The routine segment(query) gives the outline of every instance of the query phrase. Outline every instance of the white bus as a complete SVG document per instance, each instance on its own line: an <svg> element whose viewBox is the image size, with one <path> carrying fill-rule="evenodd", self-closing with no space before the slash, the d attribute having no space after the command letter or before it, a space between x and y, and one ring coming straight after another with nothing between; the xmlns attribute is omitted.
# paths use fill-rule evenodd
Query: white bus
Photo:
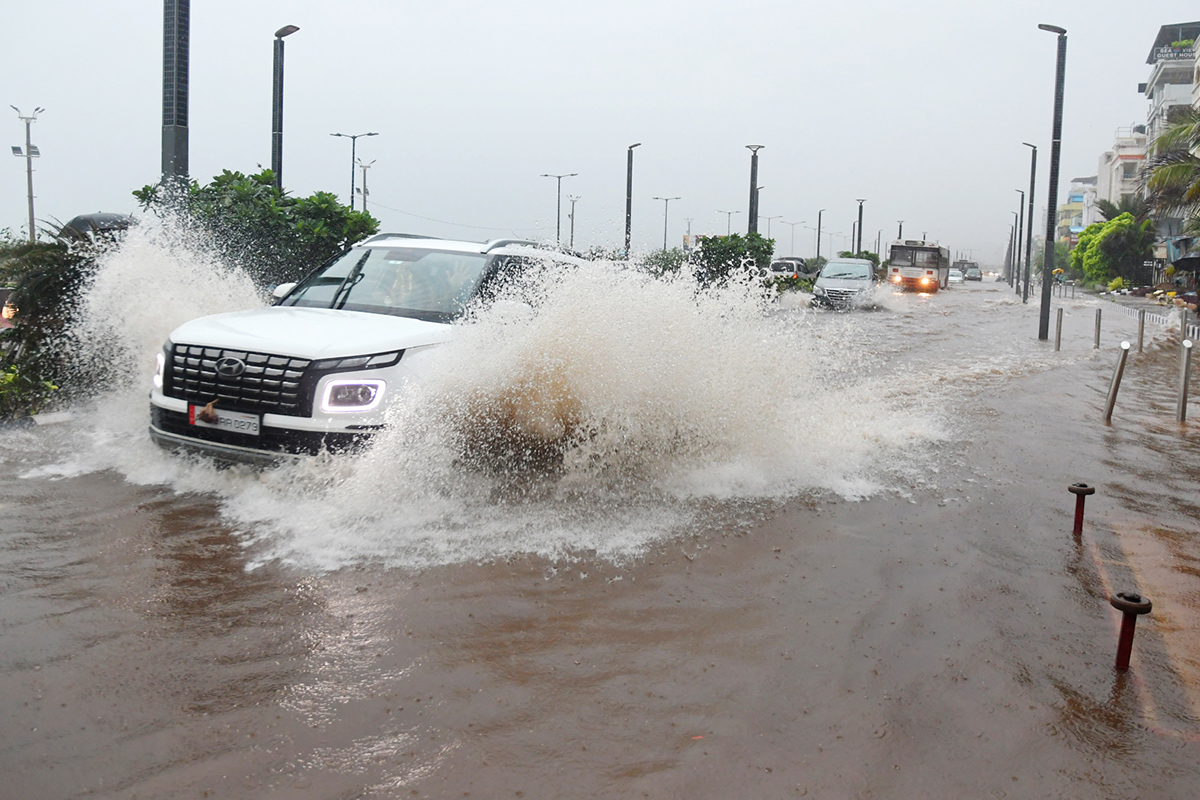
<svg viewBox="0 0 1200 800"><path fill-rule="evenodd" d="M901 289L933 293L948 287L950 266L950 254L948 249L940 246L936 243L917 240L897 240L891 244L887 269L888 281Z"/></svg>

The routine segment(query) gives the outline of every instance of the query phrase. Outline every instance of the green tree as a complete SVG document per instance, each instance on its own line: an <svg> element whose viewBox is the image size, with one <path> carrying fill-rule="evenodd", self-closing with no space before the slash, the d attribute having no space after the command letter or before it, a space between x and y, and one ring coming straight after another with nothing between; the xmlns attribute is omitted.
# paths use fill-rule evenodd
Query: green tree
<svg viewBox="0 0 1200 800"><path fill-rule="evenodd" d="M648 253L639 259L637 263L640 268L655 277L661 277L678 273L687 261L687 255L682 248L672 248L668 250L655 250Z"/></svg>
<svg viewBox="0 0 1200 800"><path fill-rule="evenodd" d="M1151 205L1160 212L1186 218L1185 229L1194 234L1200 234L1200 110L1188 109L1155 140L1147 166Z"/></svg>
<svg viewBox="0 0 1200 800"><path fill-rule="evenodd" d="M297 279L350 246L378 230L378 222L366 212L359 212L341 204L333 193L317 192L309 197L293 198L275 188L273 171L267 169L253 175L226 170L204 186L193 180L179 193L166 192L160 184L148 185L133 193L144 209L176 211L209 235L214 245L226 259L243 267L260 285L267 286Z"/></svg>
<svg viewBox="0 0 1200 800"><path fill-rule="evenodd" d="M1131 213L1135 220L1140 222L1150 217L1151 207L1148 201L1140 196L1126 195L1121 197L1120 202L1115 204L1107 200L1098 200L1095 205L1099 213L1105 221L1112 220L1124 213Z"/></svg>
<svg viewBox="0 0 1200 800"><path fill-rule="evenodd" d="M774 250L774 240L765 238L756 233L749 233L744 237L739 234L732 234L725 236L697 236L697 248L693 252L691 260L697 282L704 286L720 285L742 269L764 276L769 268Z"/></svg>
<svg viewBox="0 0 1200 800"><path fill-rule="evenodd" d="M881 264L879 254L867 251L862 251L856 254L848 250L838 252L838 257L843 258L852 258L863 259L871 261L874 266L878 268Z"/></svg>
<svg viewBox="0 0 1200 800"><path fill-rule="evenodd" d="M1117 276L1131 281L1143 260L1151 257L1156 234L1152 220L1137 222L1132 214L1126 212L1111 220L1090 225L1080 234L1079 241L1070 256L1071 268L1094 281L1107 283Z"/></svg>

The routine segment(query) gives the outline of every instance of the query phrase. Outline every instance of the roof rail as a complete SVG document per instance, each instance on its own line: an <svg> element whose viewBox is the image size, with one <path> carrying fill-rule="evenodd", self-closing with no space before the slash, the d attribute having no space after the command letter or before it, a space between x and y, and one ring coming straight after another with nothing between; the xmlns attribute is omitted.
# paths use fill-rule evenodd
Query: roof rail
<svg viewBox="0 0 1200 800"><path fill-rule="evenodd" d="M434 240L442 238L418 234L404 233L380 233L358 243L363 244L381 239L392 238L427 239Z"/></svg>
<svg viewBox="0 0 1200 800"><path fill-rule="evenodd" d="M488 252L501 247L511 245L523 245L541 248L541 244L535 241L525 239L511 238L502 238L488 241L484 248L484 252Z"/></svg>

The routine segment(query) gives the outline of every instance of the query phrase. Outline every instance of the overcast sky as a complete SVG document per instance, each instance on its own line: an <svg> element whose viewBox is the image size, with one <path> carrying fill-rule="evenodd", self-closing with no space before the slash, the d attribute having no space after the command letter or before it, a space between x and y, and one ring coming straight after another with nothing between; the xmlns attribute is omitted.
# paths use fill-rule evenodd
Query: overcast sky
<svg viewBox="0 0 1200 800"><path fill-rule="evenodd" d="M665 197L670 197L667 239L678 246L691 217L692 234L746 230L751 144L760 144L760 233L769 226L782 254L812 255L818 208L836 249L844 248L864 197L864 244L894 237L902 218L906 237L923 233L984 262L998 262L1030 171L1028 141L1039 146L1037 206L1044 209L1052 125L1055 37L1035 27L1045 21L1069 30L1060 201L1071 177L1094 174L1117 129L1145 121L1148 105L1136 87L1150 75L1145 61L1160 25L1200 19L1196 2L1092 0L1086 4L953 0L658 2L654 0L454 2L196 0L191 6L190 173L205 182L224 168L249 172L270 164L272 33L287 23L301 28L286 40L284 186L293 195L325 190L350 196L351 142L330 133L380 133L358 141L357 156L368 163L369 208L386 230L479 240L514 235L554 239L557 182L541 173L579 173L562 181L562 239L569 239L568 195L577 196L575 245L619 246L623 240L627 146L635 142L633 248L662 247ZM36 217L64 222L81 212L136 212L131 190L161 179L162 3L150 0L7 3L0 38L0 125L11 145L24 145L24 127L12 109L46 108L34 124ZM27 220L25 160L7 156L0 169L0 228L20 229Z"/></svg>

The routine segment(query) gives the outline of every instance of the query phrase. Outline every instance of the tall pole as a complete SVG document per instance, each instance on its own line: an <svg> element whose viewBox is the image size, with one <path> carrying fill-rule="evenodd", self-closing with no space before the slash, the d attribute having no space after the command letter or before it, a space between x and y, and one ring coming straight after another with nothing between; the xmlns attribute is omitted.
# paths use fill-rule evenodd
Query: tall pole
<svg viewBox="0 0 1200 800"><path fill-rule="evenodd" d="M822 221L822 217L824 209L818 211L818 219L816 233L817 242L815 260L819 260L820 256L820 244Z"/></svg>
<svg viewBox="0 0 1200 800"><path fill-rule="evenodd" d="M758 165L758 150L763 149L764 145L745 145L752 152L750 178L750 184L748 234L757 233L758 207L758 193L759 189L757 181Z"/></svg>
<svg viewBox="0 0 1200 800"><path fill-rule="evenodd" d="M627 188L625 222L625 232L624 247L625 257L628 259L631 245L632 190L633 186L633 149L637 147L642 143L634 143L629 146L627 150Z"/></svg>
<svg viewBox="0 0 1200 800"><path fill-rule="evenodd" d="M903 240L902 232L903 228L903 220L898 220L898 229L897 240Z"/></svg>
<svg viewBox="0 0 1200 800"><path fill-rule="evenodd" d="M575 210L575 205L578 200L581 199L581 196L576 196L568 195L568 199L571 204L569 215L570 225L569 246L573 251L574 247Z"/></svg>
<svg viewBox="0 0 1200 800"><path fill-rule="evenodd" d="M272 121L272 170L275 180L275 188L282 193L282 156L283 134L283 99L284 77L284 38L299 30L298 26L286 25L275 32L274 47ZM353 205L353 194L351 194L351 205ZM352 160L352 177L354 164Z"/></svg>
<svg viewBox="0 0 1200 800"><path fill-rule="evenodd" d="M1024 206L1025 194L1022 189L1015 190L1022 196L1019 205L1019 217L1018 230L1016 242L1015 259L1017 280L1016 285L1016 293L1020 294L1021 290L1022 270L1021 271L1022 262L1021 246L1024 236Z"/></svg>
<svg viewBox="0 0 1200 800"><path fill-rule="evenodd" d="M362 211L365 215L367 211L367 200L369 193L367 185L367 170L375 163L375 159L368 163L363 163L360 159L358 163L362 170L362 189L361 191L363 200L362 205ZM353 210L353 204L350 209Z"/></svg>
<svg viewBox="0 0 1200 800"><path fill-rule="evenodd" d="M1027 143L1022 143L1031 148L1030 183L1028 193L1028 218L1024 282L1022 296L1022 303L1027 303L1028 298L1031 267L1032 231L1034 226L1034 201L1037 155L1037 146Z"/></svg>
<svg viewBox="0 0 1200 800"><path fill-rule="evenodd" d="M801 225L806 221L790 222L785 220L781 220L783 224L789 225L791 229L791 245L789 249L789 255L795 256L794 241L795 228L797 225Z"/></svg>
<svg viewBox="0 0 1200 800"><path fill-rule="evenodd" d="M682 199L679 197L653 197L654 200L664 200L664 229L663 250L666 251L668 241L667 234L668 210L670 200Z"/></svg>
<svg viewBox="0 0 1200 800"><path fill-rule="evenodd" d="M1051 280L1054 267L1055 232L1057 212L1057 185L1059 177L1064 85L1067 38L1065 29L1053 25L1039 24L1039 29L1058 34L1058 39L1052 143L1047 210L1047 222L1041 293L1041 303L1039 319L1039 340L1048 340L1051 293Z"/></svg>
<svg viewBox="0 0 1200 800"><path fill-rule="evenodd" d="M578 175L578 173L569 173L567 174L542 174L541 177L549 177L556 178L557 182L557 196L556 219L556 243L561 245L561 182L564 177L572 177Z"/></svg>
<svg viewBox="0 0 1200 800"><path fill-rule="evenodd" d="M161 170L164 184L185 182L188 174L188 97L190 9L190 0L164 0L163 79L163 101L161 151Z"/></svg>
<svg viewBox="0 0 1200 800"><path fill-rule="evenodd" d="M863 210L863 204L866 199L857 199L858 204L857 235L857 241L855 254L856 258L862 251L862 232Z"/></svg>
<svg viewBox="0 0 1200 800"><path fill-rule="evenodd" d="M717 213L727 213L727 237L731 232L731 218L732 214L741 212L736 210L730 211L717 210Z"/></svg>
<svg viewBox="0 0 1200 800"><path fill-rule="evenodd" d="M778 218L781 218L782 215L775 215L764 217L767 221L768 225L767 230L767 239L771 238L771 220Z"/></svg>
<svg viewBox="0 0 1200 800"><path fill-rule="evenodd" d="M30 116L24 116L16 106L10 106L18 113L18 117L25 123L26 134L25 139L25 150L23 155L27 163L27 188L29 231L29 243L36 243L36 235L34 203L32 159L39 156L40 152L33 145L31 139L31 123L36 121L37 115L46 109L40 107L36 108ZM22 156L18 147L13 147L14 155Z"/></svg>
<svg viewBox="0 0 1200 800"><path fill-rule="evenodd" d="M351 162L351 174L350 207L352 211L354 206L355 186L355 164L359 163L356 158L356 139L365 136L377 136L378 132L369 132L367 133L351 135L342 133L331 133L330 136L345 138L350 138L352 143ZM364 205L364 211L366 210Z"/></svg>

